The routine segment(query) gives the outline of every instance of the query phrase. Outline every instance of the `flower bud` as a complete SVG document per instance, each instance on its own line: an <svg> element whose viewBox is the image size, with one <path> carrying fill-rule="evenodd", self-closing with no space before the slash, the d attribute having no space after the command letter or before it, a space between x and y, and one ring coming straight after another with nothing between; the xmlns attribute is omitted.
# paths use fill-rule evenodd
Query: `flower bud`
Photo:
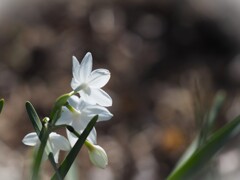
<svg viewBox="0 0 240 180"><path fill-rule="evenodd" d="M89 152L89 156L92 163L96 166L103 169L108 165L108 159L107 155L105 151L101 146L97 145L95 145L91 144L91 147L87 146L89 151L87 152Z"/></svg>
<svg viewBox="0 0 240 180"><path fill-rule="evenodd" d="M71 97L72 94L73 96L73 92L65 94L61 95L63 96L58 97L55 103L55 106L58 107L64 106L67 101L69 97Z"/></svg>

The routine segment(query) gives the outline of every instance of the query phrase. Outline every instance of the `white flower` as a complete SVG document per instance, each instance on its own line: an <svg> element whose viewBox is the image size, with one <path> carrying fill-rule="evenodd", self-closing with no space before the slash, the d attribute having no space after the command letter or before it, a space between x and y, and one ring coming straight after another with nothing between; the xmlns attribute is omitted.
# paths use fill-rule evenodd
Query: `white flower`
<svg viewBox="0 0 240 180"><path fill-rule="evenodd" d="M106 69L97 69L93 71L92 70L92 56L90 52L88 52L85 56L80 65L76 57L73 56L72 60L73 62L73 77L71 82L71 86L75 92L79 92L80 96L84 99L83 100L88 102L92 104L99 104L99 105L107 107L112 105L112 100L110 96L103 90L101 88L106 85L110 78L110 72Z"/></svg>
<svg viewBox="0 0 240 180"><path fill-rule="evenodd" d="M107 155L105 151L101 146L92 144L91 143L86 141L85 144L87 146L90 159L92 163L96 166L100 168L105 168L108 164L108 159Z"/></svg>
<svg viewBox="0 0 240 180"><path fill-rule="evenodd" d="M77 96L73 95L68 99L69 105L71 105L74 109L70 110L66 107L63 107L61 117L57 120L56 125L66 124L72 126L75 130L76 131L81 134L84 130L92 118L96 115L98 115L98 122L101 121L109 120L113 115L104 107L97 105L92 105L87 103ZM97 134L95 129L94 127L87 138L91 143L96 144L96 142ZM72 147L75 144L78 139L76 136L67 130L67 134L69 141Z"/></svg>
<svg viewBox="0 0 240 180"><path fill-rule="evenodd" d="M59 151L62 150L67 151L71 148L69 143L67 139L64 137L54 132L53 132L49 134L48 144L49 144L52 150L53 155L56 163L58 163ZM33 132L28 134L23 138L22 142L26 145L30 146L34 146L39 147L40 143L40 141L36 132Z"/></svg>

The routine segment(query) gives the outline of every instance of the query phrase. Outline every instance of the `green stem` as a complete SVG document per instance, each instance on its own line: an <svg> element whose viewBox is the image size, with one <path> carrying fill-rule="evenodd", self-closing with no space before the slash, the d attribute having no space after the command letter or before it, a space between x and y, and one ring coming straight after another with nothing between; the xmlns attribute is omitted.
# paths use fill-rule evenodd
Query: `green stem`
<svg viewBox="0 0 240 180"><path fill-rule="evenodd" d="M42 160L43 154L44 154L45 146L46 146L49 134L49 132L43 127L40 133L39 138L41 141L39 148L37 152L36 157L34 161L33 168L32 180L38 180L39 178L39 173Z"/></svg>
<svg viewBox="0 0 240 180"><path fill-rule="evenodd" d="M60 174L58 170L58 169L57 165L54 159L54 157L52 153L49 153L48 157L50 162L52 165L54 169L58 180L63 180L63 179Z"/></svg>

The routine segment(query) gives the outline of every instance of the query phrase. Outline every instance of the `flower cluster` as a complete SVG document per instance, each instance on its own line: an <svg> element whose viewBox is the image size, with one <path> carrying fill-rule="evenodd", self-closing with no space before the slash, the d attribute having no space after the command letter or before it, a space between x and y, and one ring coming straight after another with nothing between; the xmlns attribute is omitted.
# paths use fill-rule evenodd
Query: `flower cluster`
<svg viewBox="0 0 240 180"><path fill-rule="evenodd" d="M88 52L83 59L81 64L74 55L72 59L73 63L72 71L73 77L71 82L71 86L73 90L70 94L72 95L68 99L66 104L61 107L61 115L58 119L54 125L57 127L67 125L65 126L70 126L80 135L94 116L98 115L98 118L97 122L101 121L105 121L111 119L113 115L109 111L106 107L112 106L112 100L110 96L103 90L101 88L106 85L110 78L110 72L106 69L97 69L92 71L92 55ZM85 144L89 151L89 156L92 163L98 167L105 168L108 163L107 155L104 149L97 144L97 135L96 130L97 129L93 128L90 133L85 142ZM50 145L55 161L58 162L58 157L60 149L61 150L67 151L71 149L79 138L76 135L68 130L66 130L68 140L64 137L54 132L49 133L48 144ZM22 142L26 145L32 146L39 147L40 141L38 135L34 132L28 134L23 138Z"/></svg>

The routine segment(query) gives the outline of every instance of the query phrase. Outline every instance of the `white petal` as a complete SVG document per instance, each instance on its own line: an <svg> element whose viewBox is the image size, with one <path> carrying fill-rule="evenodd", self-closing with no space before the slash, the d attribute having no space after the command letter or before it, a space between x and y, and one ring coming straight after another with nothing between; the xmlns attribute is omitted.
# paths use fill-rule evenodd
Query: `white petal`
<svg viewBox="0 0 240 180"><path fill-rule="evenodd" d="M72 112L70 112L65 106L64 108L63 106L62 111L60 118L57 120L56 125L59 125L66 124L70 125L72 121Z"/></svg>
<svg viewBox="0 0 240 180"><path fill-rule="evenodd" d="M54 152L53 153L54 159L56 163L58 163L59 155L59 150Z"/></svg>
<svg viewBox="0 0 240 180"><path fill-rule="evenodd" d="M101 106L95 105L90 105L92 106L87 106L84 111L84 113L85 113L90 117L92 118L93 117L96 115L100 116L98 117L98 121L103 121L111 119L113 116L113 114L106 108Z"/></svg>
<svg viewBox="0 0 240 180"><path fill-rule="evenodd" d="M106 69L97 69L95 70L91 73L88 81L88 85L93 88L101 88L106 85L109 80L111 75L110 76L110 72Z"/></svg>
<svg viewBox="0 0 240 180"><path fill-rule="evenodd" d="M87 125L89 121L90 120L86 121L82 120L83 121L73 121L72 127L73 127L75 131L77 131L80 135L83 132ZM94 127L87 138L91 143L96 144L97 134L95 129ZM75 144L78 139L78 137L77 137L72 133L67 130L67 134L69 141L72 147Z"/></svg>
<svg viewBox="0 0 240 180"><path fill-rule="evenodd" d="M80 121L79 120L75 120L71 122L73 123L71 125L74 129L76 131L80 134L81 134L85 127L86 127L84 119ZM67 131L67 136L71 146L73 147L76 142L78 139L78 137L74 135L74 134L67 130L66 133Z"/></svg>
<svg viewBox="0 0 240 180"><path fill-rule="evenodd" d="M67 136L70 143L71 147L73 147L75 143L76 143L78 139L74 134L67 130L66 129Z"/></svg>
<svg viewBox="0 0 240 180"><path fill-rule="evenodd" d="M72 78L71 82L71 86L73 90L76 90L81 84L76 78Z"/></svg>
<svg viewBox="0 0 240 180"><path fill-rule="evenodd" d="M105 151L102 147L97 145L93 145L93 149L89 149L89 156L92 163L96 166L100 168L104 168L106 167L108 163L108 159L107 155Z"/></svg>
<svg viewBox="0 0 240 180"><path fill-rule="evenodd" d="M88 95L90 94L85 93L84 91L80 91L80 95L83 100L88 103L94 105L96 104L96 101L92 98ZM91 91L90 92L91 94Z"/></svg>
<svg viewBox="0 0 240 180"><path fill-rule="evenodd" d="M40 142L38 137L36 133L34 132L28 134L23 138L22 142L26 145L30 146L34 146L38 144Z"/></svg>
<svg viewBox="0 0 240 180"><path fill-rule="evenodd" d="M88 52L84 57L81 63L80 68L80 78L81 82L87 82L87 79L90 74L92 70L92 56L90 52Z"/></svg>
<svg viewBox="0 0 240 180"><path fill-rule="evenodd" d="M90 117L86 117L81 115L80 117L79 115L79 119L74 119L76 120L72 121L72 125L71 125L77 132L81 133L82 130L84 130L90 120Z"/></svg>
<svg viewBox="0 0 240 180"><path fill-rule="evenodd" d="M91 92L90 96L91 100L95 100L96 103L102 106L103 106L107 107L112 106L112 100L110 96L104 91L101 89L97 89L91 88Z"/></svg>
<svg viewBox="0 0 240 180"><path fill-rule="evenodd" d="M95 128L90 132L90 133L88 137L87 136L87 140L93 144L96 144L97 142L97 136ZM67 130L66 133L67 131L67 136L71 146L72 147L74 146L78 139L79 138L74 135L74 134ZM83 131L80 131L82 132L79 132L80 135Z"/></svg>
<svg viewBox="0 0 240 180"><path fill-rule="evenodd" d="M68 99L69 104L75 108L76 110L78 107L80 102L80 98L78 96L74 95L72 96Z"/></svg>
<svg viewBox="0 0 240 180"><path fill-rule="evenodd" d="M82 120L77 123L79 124L78 127L76 129L80 135L83 132L92 118L93 117L86 116L83 114L82 113L81 119ZM87 138L87 140L94 144L98 143L97 142L97 133L95 128L93 128L89 134Z"/></svg>
<svg viewBox="0 0 240 180"><path fill-rule="evenodd" d="M93 144L97 144L97 133L95 128L93 128L91 132L90 131L88 138L87 136L87 140L91 142Z"/></svg>
<svg viewBox="0 0 240 180"><path fill-rule="evenodd" d="M80 98L79 101L79 105L78 103L77 111L78 109L80 113L81 112L86 108L84 107L88 106L87 102L82 99L84 98Z"/></svg>
<svg viewBox="0 0 240 180"><path fill-rule="evenodd" d="M62 150L66 151L70 150L70 145L67 139L64 137L56 133L52 132L49 136L50 136L50 140L58 150Z"/></svg>
<svg viewBox="0 0 240 180"><path fill-rule="evenodd" d="M72 69L73 78L79 81L80 79L80 75L79 70L80 72L80 66L79 62L75 56L73 56L72 59L72 64L73 62Z"/></svg>

